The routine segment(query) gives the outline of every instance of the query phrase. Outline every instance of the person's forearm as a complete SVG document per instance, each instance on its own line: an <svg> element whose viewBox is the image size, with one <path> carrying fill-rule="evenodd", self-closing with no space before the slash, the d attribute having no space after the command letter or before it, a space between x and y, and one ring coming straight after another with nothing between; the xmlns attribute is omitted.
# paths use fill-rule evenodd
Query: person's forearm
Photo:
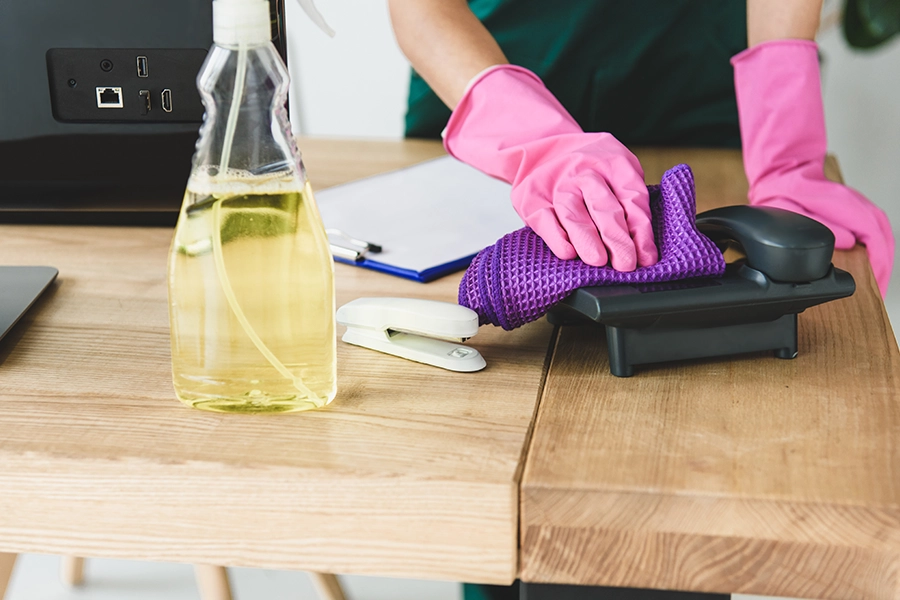
<svg viewBox="0 0 900 600"><path fill-rule="evenodd" d="M747 0L748 40L749 48L766 41L786 39L799 39L814 40L818 28L822 6L822 0Z"/></svg>
<svg viewBox="0 0 900 600"><path fill-rule="evenodd" d="M507 63L506 57L492 36L469 9L466 0L389 0L391 19L398 43L415 70L421 75L445 104L453 110L459 101L469 81L480 72L493 65Z"/></svg>

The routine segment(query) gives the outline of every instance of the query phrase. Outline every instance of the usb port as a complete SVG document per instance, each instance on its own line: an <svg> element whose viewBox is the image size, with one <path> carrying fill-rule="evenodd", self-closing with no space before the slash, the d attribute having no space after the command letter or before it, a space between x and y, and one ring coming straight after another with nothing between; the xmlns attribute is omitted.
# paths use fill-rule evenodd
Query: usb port
<svg viewBox="0 0 900 600"><path fill-rule="evenodd" d="M161 95L161 107L164 112L171 113L173 109L172 100L172 93L170 89L167 88L162 90Z"/></svg>
<svg viewBox="0 0 900 600"><path fill-rule="evenodd" d="M96 92L97 108L123 108L124 106L123 102L122 87L96 87Z"/></svg>
<svg viewBox="0 0 900 600"><path fill-rule="evenodd" d="M144 78L148 77L148 60L146 56L138 56L136 60L137 66L137 77Z"/></svg>

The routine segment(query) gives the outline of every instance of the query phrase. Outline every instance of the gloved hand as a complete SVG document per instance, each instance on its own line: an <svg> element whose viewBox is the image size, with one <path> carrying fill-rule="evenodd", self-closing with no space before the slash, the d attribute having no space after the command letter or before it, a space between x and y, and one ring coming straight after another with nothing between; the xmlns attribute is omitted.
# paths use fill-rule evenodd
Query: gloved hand
<svg viewBox="0 0 900 600"><path fill-rule="evenodd" d="M894 240L890 224L885 213L857 191L824 178L824 163L827 149L817 47L815 42L804 40L780 40L762 43L732 57L742 140L744 166L750 185L748 197L750 204L778 207L808 216L828 226L835 235L837 249L850 249L858 242L864 244L882 295L886 293L893 265Z"/></svg>
<svg viewBox="0 0 900 600"><path fill-rule="evenodd" d="M512 185L511 201L519 215L546 243L556 256L563 259L581 258L585 263L596 266L610 265L620 272L654 264L658 257L652 230L648 194L640 164L636 157L609 133L585 133L534 73L518 66L500 65L488 69L472 80L450 119L444 134L444 145L450 155Z"/></svg>

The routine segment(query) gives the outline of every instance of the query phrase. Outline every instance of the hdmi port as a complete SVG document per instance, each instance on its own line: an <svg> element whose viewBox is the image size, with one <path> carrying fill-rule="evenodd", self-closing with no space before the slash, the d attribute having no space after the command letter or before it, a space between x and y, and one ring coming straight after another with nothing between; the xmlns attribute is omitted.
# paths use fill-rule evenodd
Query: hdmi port
<svg viewBox="0 0 900 600"><path fill-rule="evenodd" d="M162 90L161 97L161 107L164 112L171 113L173 109L172 98L172 93L170 89L166 88L167 89Z"/></svg>

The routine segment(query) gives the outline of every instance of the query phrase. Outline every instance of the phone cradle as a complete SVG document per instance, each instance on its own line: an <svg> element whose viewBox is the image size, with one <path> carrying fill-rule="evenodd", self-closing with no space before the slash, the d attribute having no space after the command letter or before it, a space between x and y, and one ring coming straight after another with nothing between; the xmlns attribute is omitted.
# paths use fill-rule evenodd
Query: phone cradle
<svg viewBox="0 0 900 600"><path fill-rule="evenodd" d="M611 373L619 378L633 375L635 365L772 350L777 358L795 358L798 352L798 313L812 306L851 295L856 287L850 273L832 267L826 277L807 283L781 283L772 281L762 273L743 264L732 264L723 278L655 284L580 288L549 312L548 319L555 324L568 324L587 318L605 326Z"/></svg>
<svg viewBox="0 0 900 600"><path fill-rule="evenodd" d="M735 242L747 253L747 259L730 264L721 278L687 280L653 284L638 284L579 288L551 310L547 317L553 324L568 324L589 319L605 326L611 373L619 377L632 376L635 365L772 350L777 358L795 358L798 352L798 313L812 306L853 295L856 284L850 274L831 265L834 239L830 231L815 221L787 211L735 205L697 215L698 228L721 247Z"/></svg>

